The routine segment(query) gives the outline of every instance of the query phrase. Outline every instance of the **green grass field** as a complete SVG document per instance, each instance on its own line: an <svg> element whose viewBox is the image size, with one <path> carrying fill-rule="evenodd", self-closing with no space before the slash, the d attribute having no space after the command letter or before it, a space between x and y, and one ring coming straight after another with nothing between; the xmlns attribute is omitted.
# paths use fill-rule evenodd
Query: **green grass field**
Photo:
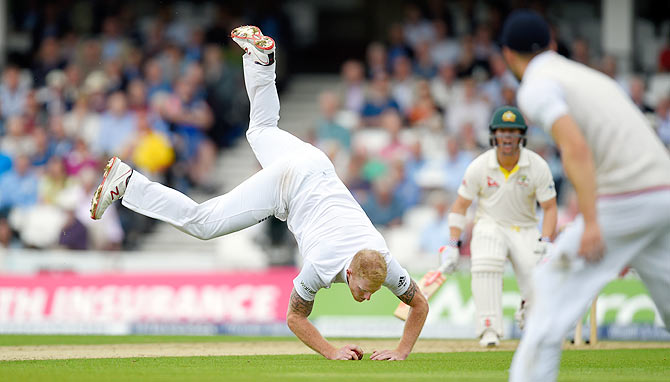
<svg viewBox="0 0 670 382"><path fill-rule="evenodd" d="M513 353L509 351L494 352L434 353L413 354L406 362L376 362L365 359L361 361L328 361L317 355L273 356L177 357L144 358L140 357L124 358L54 360L28 361L0 361L0 381L219 381L340 381L344 380L389 381L505 381ZM670 381L670 349L661 349L593 350L569 350L564 352L559 381ZM22 346L42 344L78 345L88 344L151 343L251 341L288 341L286 338L269 338L154 336L117 337L99 336L0 336L0 346Z"/></svg>

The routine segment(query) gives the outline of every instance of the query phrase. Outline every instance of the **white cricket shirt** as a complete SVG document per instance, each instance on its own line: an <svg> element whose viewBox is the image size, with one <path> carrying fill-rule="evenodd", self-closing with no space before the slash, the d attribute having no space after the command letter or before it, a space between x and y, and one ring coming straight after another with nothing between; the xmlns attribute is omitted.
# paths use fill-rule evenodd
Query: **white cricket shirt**
<svg viewBox="0 0 670 382"><path fill-rule="evenodd" d="M597 190L599 194L618 194L662 186L670 185L670 156L643 115L617 83L602 73L565 58L552 51L547 51L533 58L526 69L517 96L520 109L529 119L550 133L554 122L563 115L569 114L580 128L593 154L596 170Z"/></svg>
<svg viewBox="0 0 670 382"><path fill-rule="evenodd" d="M304 262L301 272L294 280L294 286L298 294L307 301L312 301L317 291L322 288L329 288L333 282L346 282L346 270L357 252L363 249L371 249L379 251L387 262L387 276L383 285L390 289L397 296L404 294L411 283L409 274L392 256L382 236L373 225L358 203L336 174L333 165L325 154L311 145L305 152L295 156L282 182L282 202L286 212L275 215L281 219L287 219L288 226L295 237Z"/></svg>
<svg viewBox="0 0 670 382"><path fill-rule="evenodd" d="M542 203L556 196L554 182L548 165L542 157L532 151L522 148L517 166L506 175L506 170L502 169L497 159L495 147L478 156L468 167L461 185L458 190L458 194L465 199L472 200L477 196L479 199L474 221L489 220L505 226L532 227L537 225L538 221L536 214L536 201Z"/></svg>

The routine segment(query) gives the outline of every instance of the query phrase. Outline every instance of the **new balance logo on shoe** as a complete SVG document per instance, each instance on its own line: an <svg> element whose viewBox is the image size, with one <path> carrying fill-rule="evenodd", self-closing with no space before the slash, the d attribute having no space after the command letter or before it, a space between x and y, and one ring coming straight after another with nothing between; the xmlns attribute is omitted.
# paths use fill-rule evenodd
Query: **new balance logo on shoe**
<svg viewBox="0 0 670 382"><path fill-rule="evenodd" d="M96 220L101 218L107 208L114 202L123 198L129 180L134 171L117 157L113 157L108 162L105 168L102 181L95 192L91 202L91 217Z"/></svg>

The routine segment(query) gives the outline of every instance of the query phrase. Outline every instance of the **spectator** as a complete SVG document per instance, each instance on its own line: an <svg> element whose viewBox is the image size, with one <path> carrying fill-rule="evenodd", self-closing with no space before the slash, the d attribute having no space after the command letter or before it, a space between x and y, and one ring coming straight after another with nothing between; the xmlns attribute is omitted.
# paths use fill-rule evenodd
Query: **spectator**
<svg viewBox="0 0 670 382"><path fill-rule="evenodd" d="M481 23L476 29L474 40L474 52L475 60L480 63L484 67L490 70L488 67L489 60L492 55L499 54L499 50L492 40L492 34L491 30L487 24Z"/></svg>
<svg viewBox="0 0 670 382"><path fill-rule="evenodd" d="M339 110L339 100L336 93L328 91L321 93L319 97L320 112L321 113L316 125L316 139L317 147L322 147L327 141L336 141L340 147L349 152L351 145L351 134L349 130L338 123L336 117Z"/></svg>
<svg viewBox="0 0 670 382"><path fill-rule="evenodd" d="M363 176L363 169L369 158L368 152L366 146L359 144L352 146L352 150L347 167L346 173L342 174L343 182L358 201L364 200L371 186L370 181Z"/></svg>
<svg viewBox="0 0 670 382"><path fill-rule="evenodd" d="M147 96L146 87L144 83L141 79L138 78L130 81L127 87L128 101L128 109L135 113L148 111L148 100Z"/></svg>
<svg viewBox="0 0 670 382"><path fill-rule="evenodd" d="M404 157L397 157L392 159L390 168L392 177L395 185L394 194L399 199L402 204L403 210L406 210L418 204L421 198L421 189L417 183L415 178L411 172L407 171L408 167Z"/></svg>
<svg viewBox="0 0 670 382"><path fill-rule="evenodd" d="M171 88L168 81L166 81L160 62L156 59L149 59L144 65L144 75L146 79L147 94L148 99L151 99L156 93L161 92L165 92L167 93L171 91Z"/></svg>
<svg viewBox="0 0 670 382"><path fill-rule="evenodd" d="M81 69L82 78L87 78L92 73L96 71L101 70L103 61L102 56L102 49L100 41L95 38L88 38L83 43L77 59L77 67Z"/></svg>
<svg viewBox="0 0 670 382"><path fill-rule="evenodd" d="M196 26L191 29L190 34L190 42L186 45L184 57L188 62L198 62L202 60L203 56L203 50L205 39L205 31L200 27Z"/></svg>
<svg viewBox="0 0 670 382"><path fill-rule="evenodd" d="M431 80L431 92L437 105L442 109L443 113L448 114L451 105L460 95L460 87L457 83L456 72L454 66L448 63L444 63L439 69L438 77L437 76Z"/></svg>
<svg viewBox="0 0 670 382"><path fill-rule="evenodd" d="M459 78L463 78L474 77L481 80L488 77L489 69L488 60L483 60L477 57L475 41L472 35L464 35L461 40L461 52L460 59L456 66L457 68L457 74Z"/></svg>
<svg viewBox="0 0 670 382"><path fill-rule="evenodd" d="M111 93L117 91L122 91L125 89L126 85L125 79L123 75L123 68L121 60L117 58L110 58L104 62L103 69L104 74L106 78L105 93Z"/></svg>
<svg viewBox="0 0 670 382"><path fill-rule="evenodd" d="M416 80L413 75L411 62L409 58L402 56L398 56L393 60L392 96L397 101L402 113L406 116L414 101L414 96L416 85Z"/></svg>
<svg viewBox="0 0 670 382"><path fill-rule="evenodd" d="M93 146L97 144L101 126L100 115L89 110L88 97L84 95L80 95L77 99L72 110L64 115L63 120L63 128L68 138L73 141L77 139L81 139L88 145Z"/></svg>
<svg viewBox="0 0 670 382"><path fill-rule="evenodd" d="M63 88L63 100L65 104L65 110L67 111L71 110L79 96L83 93L81 88L83 84L82 70L76 64L72 62L64 69L65 79L65 84Z"/></svg>
<svg viewBox="0 0 670 382"><path fill-rule="evenodd" d="M369 194L366 200L361 204L363 209L375 226L390 226L400 224L404 210L403 203L399 196L394 192L395 186L393 179L389 176L378 177L373 183L372 188L373 192Z"/></svg>
<svg viewBox="0 0 670 382"><path fill-rule="evenodd" d="M388 55L388 64L392 66L395 61L398 57L406 57L411 59L414 55L414 51L412 47L407 43L404 34L404 30L402 25L398 23L393 23L390 27L388 31L389 40Z"/></svg>
<svg viewBox="0 0 670 382"><path fill-rule="evenodd" d="M506 100L503 93L503 89L507 88L512 89L514 94L518 86L518 82L510 71L508 71L505 63L501 55L497 54L492 54L489 59L489 63L491 70L491 78L482 85L482 92L484 96L488 101L489 105L495 108L505 105L510 105Z"/></svg>
<svg viewBox="0 0 670 382"><path fill-rule="evenodd" d="M425 79L417 82L415 99L413 105L409 110L407 118L411 126L423 126L435 131L440 130L443 125L442 119L440 114L431 95L430 84Z"/></svg>
<svg viewBox="0 0 670 382"><path fill-rule="evenodd" d="M185 63L183 59L183 51L180 46L174 43L171 43L166 46L158 57L162 70L165 81L166 80L170 83L174 83L178 78L181 73L183 73Z"/></svg>
<svg viewBox="0 0 670 382"><path fill-rule="evenodd" d="M249 104L248 97L241 97L237 96L243 81L239 69L232 68L224 59L220 47L214 44L210 44L205 48L204 57L204 77L207 95L206 102L211 105L214 116L214 123L209 135L219 147L227 147L232 145L239 136L243 134L248 120L249 110Z"/></svg>
<svg viewBox="0 0 670 382"><path fill-rule="evenodd" d="M166 101L166 105L161 109L161 114L165 121L172 125L176 140L175 147L177 154L177 160L180 164L180 171L177 175L179 183L176 188L183 189L188 188L188 182L202 186L210 173L215 160L215 147L205 134L207 130L211 128L213 121L213 114L208 104L202 100L195 98L196 84L186 78L180 78L175 83L174 94Z"/></svg>
<svg viewBox="0 0 670 382"><path fill-rule="evenodd" d="M68 154L72 149L73 145L71 140L67 136L64 128L62 116L54 116L49 120L48 133L50 138L49 145L51 154L62 157Z"/></svg>
<svg viewBox="0 0 670 382"><path fill-rule="evenodd" d="M423 227L420 236L420 249L425 253L436 255L439 253L439 249L449 240L450 230L448 224L447 214L450 205L448 196L443 191L435 191L429 195L427 203L434 210L435 215L427 225Z"/></svg>
<svg viewBox="0 0 670 382"><path fill-rule="evenodd" d="M449 136L446 141L447 150L446 148L447 156L444 165L445 182L444 187L447 191L453 194L456 194L459 187L465 174L466 169L475 157L474 153L462 149L462 139L458 136Z"/></svg>
<svg viewBox="0 0 670 382"><path fill-rule="evenodd" d="M10 170L11 170L12 166L12 159L7 155L1 151L0 152L0 177L5 173Z"/></svg>
<svg viewBox="0 0 670 382"><path fill-rule="evenodd" d="M52 157L48 162L44 174L39 178L38 187L38 199L40 203L56 205L60 201L61 193L68 185L68 179L63 159L60 157Z"/></svg>
<svg viewBox="0 0 670 382"><path fill-rule="evenodd" d="M123 35L122 36L120 23L117 17L113 16L109 16L103 20L101 42L101 56L103 61L118 61L126 57L129 48L128 43Z"/></svg>
<svg viewBox="0 0 670 382"><path fill-rule="evenodd" d="M645 98L646 92L645 83L643 78L639 76L635 76L630 79L629 89L629 93L632 100L635 105L639 108L641 112L646 113L654 113L654 109L646 102Z"/></svg>
<svg viewBox="0 0 670 382"><path fill-rule="evenodd" d="M436 67L441 67L444 65L452 65L458 61L460 57L461 51L460 45L456 39L449 38L448 24L442 20L435 20L433 23L436 37L434 43L431 47L430 52L434 63Z"/></svg>
<svg viewBox="0 0 670 382"><path fill-rule="evenodd" d="M76 218L73 208L69 206L64 208L66 214L65 217L65 221L63 225L61 234L59 237L58 245L67 249L74 250L83 250L88 249L88 234L87 229L81 221Z"/></svg>
<svg viewBox="0 0 670 382"><path fill-rule="evenodd" d="M409 148L400 138L400 132L402 128L402 120L399 114L393 110L387 110L381 116L381 127L389 134L389 143L380 150L379 154L386 162L390 162L395 158L401 158L403 159L407 157L409 153Z"/></svg>
<svg viewBox="0 0 670 382"><path fill-rule="evenodd" d="M43 87L46 83L46 77L49 72L57 69L61 70L65 68L66 63L61 56L58 40L54 37L47 37L42 42L40 46L35 64L32 69L33 83L36 88Z"/></svg>
<svg viewBox="0 0 670 382"><path fill-rule="evenodd" d="M97 170L99 167L98 161L89 149L90 145L81 138L76 138L74 141L73 149L65 156L64 161L65 168L68 176L76 176L84 169L89 168Z"/></svg>
<svg viewBox="0 0 670 382"><path fill-rule="evenodd" d="M66 82L67 80L65 74L62 70L53 70L46 75L46 86L39 89L35 94L37 103L43 106L48 116L53 115L60 115L65 112L66 108L64 93Z"/></svg>
<svg viewBox="0 0 670 382"><path fill-rule="evenodd" d="M125 93L118 91L111 94L108 101L108 110L100 117L100 131L95 149L96 153L111 155L119 155L123 153L125 148L130 142L136 131L136 115L127 109L127 102Z"/></svg>
<svg viewBox="0 0 670 382"><path fill-rule="evenodd" d="M488 145L488 124L491 111L490 105L481 99L477 91L475 82L473 78L468 78L463 81L463 96L454 102L447 116L446 122L447 132L452 135L459 134L461 127L468 123L472 123L477 140L481 145Z"/></svg>
<svg viewBox="0 0 670 382"><path fill-rule="evenodd" d="M32 139L35 146L35 149L31 156L31 161L32 165L36 167L40 167L46 165L53 155L54 149L54 145L51 144L51 139L48 134L45 128L40 127L34 130L32 135Z"/></svg>
<svg viewBox="0 0 670 382"><path fill-rule="evenodd" d="M373 42L368 45L366 52L367 78L374 79L379 73L386 74L389 68L387 61L387 53L386 49L383 44L377 42Z"/></svg>
<svg viewBox="0 0 670 382"><path fill-rule="evenodd" d="M127 54L125 59L123 62L123 70L122 68L123 78L127 81L132 81L138 79L142 79L142 65L144 60L144 56L141 47L135 46L129 46Z"/></svg>
<svg viewBox="0 0 670 382"><path fill-rule="evenodd" d="M26 100L23 118L25 132L29 134L37 127L44 126L48 123L48 116L45 110L39 102L37 98L37 92L34 90L29 90L26 95Z"/></svg>
<svg viewBox="0 0 670 382"><path fill-rule="evenodd" d="M364 105L365 99L365 84L364 67L361 61L355 60L348 60L343 63L341 70L341 75L342 83L340 92L343 108L356 113L360 113Z"/></svg>
<svg viewBox="0 0 670 382"><path fill-rule="evenodd" d="M391 95L388 75L383 72L378 72L373 79L369 88L365 104L361 113L363 120L363 124L366 126L380 126L379 116L388 109L401 110L396 100Z"/></svg>
<svg viewBox="0 0 670 382"><path fill-rule="evenodd" d="M432 42L426 41L421 41L417 46L415 52L415 60L413 70L416 75L422 78L427 79L431 79L436 75L437 71L437 67L434 63L432 56L431 57Z"/></svg>
<svg viewBox="0 0 670 382"><path fill-rule="evenodd" d="M19 116L15 116L8 119L5 126L7 134L0 141L0 151L12 158L15 158L21 155L31 156L35 153L36 149L35 143L30 135L26 133L24 121L23 117Z"/></svg>
<svg viewBox="0 0 670 382"><path fill-rule="evenodd" d="M154 178L159 174L167 170L170 165L174 162L175 156L171 143L167 136L159 130L154 130L151 125L150 116L149 112L139 112L137 115L137 134L129 148L129 153L125 156L131 158L136 167L145 173L151 174Z"/></svg>
<svg viewBox="0 0 670 382"><path fill-rule="evenodd" d="M403 27L405 40L413 50L422 41L435 41L435 32L433 24L424 18L421 10L418 5L411 3L406 3L404 10L404 22L402 26Z"/></svg>
<svg viewBox="0 0 670 382"><path fill-rule="evenodd" d="M572 43L572 56L570 58L587 66L591 66L590 50L589 43L583 38L579 37L574 39Z"/></svg>
<svg viewBox="0 0 670 382"><path fill-rule="evenodd" d="M20 248L21 244L14 234L12 229L5 217L0 217L0 248Z"/></svg>
<svg viewBox="0 0 670 382"><path fill-rule="evenodd" d="M602 57L600 65L600 70L605 74L616 81L620 85L622 89L626 89L626 82L624 78L619 74L617 62L617 58L611 55L606 55Z"/></svg>
<svg viewBox="0 0 670 382"><path fill-rule="evenodd" d="M21 83L19 66L11 65L6 66L2 75L2 84L0 84L0 114L4 120L5 119L22 115L24 112L27 94L28 92L28 88Z"/></svg>
<svg viewBox="0 0 670 382"><path fill-rule="evenodd" d="M29 207L35 205L38 199L38 178L31 166L29 157L25 155L18 155L14 162L14 168L0 176L0 211L17 207Z"/></svg>

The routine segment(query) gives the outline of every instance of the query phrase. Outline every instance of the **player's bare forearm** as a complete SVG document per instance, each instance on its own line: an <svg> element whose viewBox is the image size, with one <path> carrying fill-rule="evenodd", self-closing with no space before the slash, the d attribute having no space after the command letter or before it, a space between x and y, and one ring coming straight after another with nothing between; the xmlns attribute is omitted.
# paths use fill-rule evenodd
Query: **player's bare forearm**
<svg viewBox="0 0 670 382"><path fill-rule="evenodd" d="M590 148L589 148L583 135L574 121L569 115L564 115L557 120L552 127L552 134L561 151L561 156L565 172L576 190L579 208L583 216L584 220L587 224L596 222L596 175L594 162Z"/></svg>
<svg viewBox="0 0 670 382"><path fill-rule="evenodd" d="M307 318L311 312L313 307L313 301L307 301L300 297L293 288L290 298L289 306L287 314L287 324L292 331L302 342L315 351L327 358L331 358L332 354L338 350L325 339L311 322Z"/></svg>
<svg viewBox="0 0 670 382"><path fill-rule="evenodd" d="M403 295L398 296L400 300L411 307L408 317L405 324L403 334L397 349L398 352L406 358L410 353L420 334L427 316L429 308L428 303L425 297L418 287L415 281L412 280L408 289Z"/></svg>
<svg viewBox="0 0 670 382"><path fill-rule="evenodd" d="M540 203L540 205L543 210L542 235L542 237L547 237L552 238L555 232L556 227L557 223L557 216L558 214L557 209L556 198L551 198L550 200Z"/></svg>

